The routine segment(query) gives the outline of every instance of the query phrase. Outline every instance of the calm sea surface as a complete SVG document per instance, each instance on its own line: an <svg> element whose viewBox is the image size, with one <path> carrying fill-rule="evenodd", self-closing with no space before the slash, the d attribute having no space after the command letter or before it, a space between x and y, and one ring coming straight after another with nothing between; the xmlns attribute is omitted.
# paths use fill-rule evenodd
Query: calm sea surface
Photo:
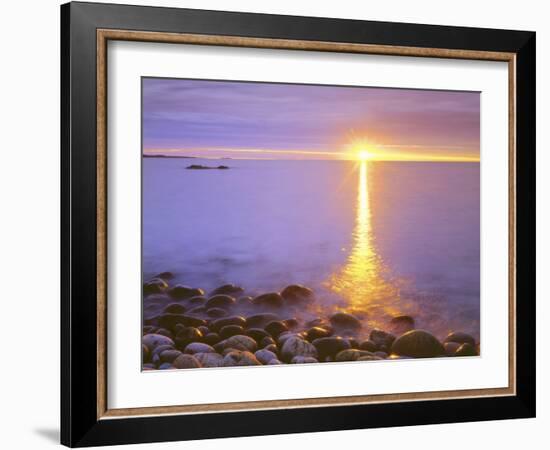
<svg viewBox="0 0 550 450"><path fill-rule="evenodd" d="M395 314L412 314L418 327L427 329L442 337L450 330L462 330L479 337L480 216L479 163L442 163L311 161L212 160L163 158L143 158L143 270L145 279L163 271L172 271L176 276L175 282L209 290L226 283L242 285L248 295L278 290L291 283L306 284L316 292L318 302L304 315L341 310L355 313L371 326L383 326ZM228 165L230 170L185 170L189 164Z"/></svg>

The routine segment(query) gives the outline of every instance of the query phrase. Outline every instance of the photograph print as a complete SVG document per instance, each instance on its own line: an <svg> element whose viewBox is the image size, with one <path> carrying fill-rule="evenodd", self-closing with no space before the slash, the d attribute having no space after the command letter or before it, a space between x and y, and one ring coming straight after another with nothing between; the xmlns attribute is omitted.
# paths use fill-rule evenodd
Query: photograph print
<svg viewBox="0 0 550 450"><path fill-rule="evenodd" d="M449 357L476 357L480 355L480 92L143 77L142 82L142 369L146 371L326 363L391 364L403 359L436 358L444 365Z"/></svg>

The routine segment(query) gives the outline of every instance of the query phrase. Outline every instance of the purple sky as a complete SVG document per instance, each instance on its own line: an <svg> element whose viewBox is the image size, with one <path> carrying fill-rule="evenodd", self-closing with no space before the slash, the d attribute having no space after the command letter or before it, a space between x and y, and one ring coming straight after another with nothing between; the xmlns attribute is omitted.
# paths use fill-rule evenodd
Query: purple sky
<svg viewBox="0 0 550 450"><path fill-rule="evenodd" d="M342 87L306 85L143 78L143 138L144 152L212 157L259 158L346 158L363 145L380 158L414 159L418 155L428 158L479 158L479 137L480 93L464 92Z"/></svg>

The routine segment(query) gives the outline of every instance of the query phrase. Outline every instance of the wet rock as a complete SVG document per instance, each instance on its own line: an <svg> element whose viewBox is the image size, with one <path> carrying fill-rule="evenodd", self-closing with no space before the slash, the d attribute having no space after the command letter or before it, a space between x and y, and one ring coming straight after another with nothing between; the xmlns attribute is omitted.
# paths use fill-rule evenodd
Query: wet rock
<svg viewBox="0 0 550 450"><path fill-rule="evenodd" d="M276 338L282 333L288 331L288 327L281 321L271 321L265 326L265 330L273 337Z"/></svg>
<svg viewBox="0 0 550 450"><path fill-rule="evenodd" d="M203 335L203 336L209 333L210 332L209 328L205 325L201 325L203 326L198 326L197 328Z"/></svg>
<svg viewBox="0 0 550 450"><path fill-rule="evenodd" d="M186 298L186 303L191 307L204 306L206 303L207 299L203 296L194 296L187 299Z"/></svg>
<svg viewBox="0 0 550 450"><path fill-rule="evenodd" d="M156 327L149 325L143 327L143 331L142 335L150 334L154 332L156 329Z"/></svg>
<svg viewBox="0 0 550 450"><path fill-rule="evenodd" d="M303 336L298 333L296 333L288 331L289 332L284 332L279 335L276 340L277 344L281 347L282 347L287 339L291 337L296 337L303 338Z"/></svg>
<svg viewBox="0 0 550 450"><path fill-rule="evenodd" d="M148 347L144 344L142 344L142 361L145 363L149 362L151 354Z"/></svg>
<svg viewBox="0 0 550 450"><path fill-rule="evenodd" d="M163 272L156 275L154 278L159 279L166 280L170 280L174 278L174 274L171 272L166 271L168 272Z"/></svg>
<svg viewBox="0 0 550 450"><path fill-rule="evenodd" d="M391 348L391 353L402 356L407 356L417 358L423 358L440 356L446 354L442 344L429 332L422 330L411 330L396 339Z"/></svg>
<svg viewBox="0 0 550 450"><path fill-rule="evenodd" d="M348 340L344 339L340 337L333 337L327 337L316 339L312 343L318 351L319 360L324 360L328 357L334 357L338 353L343 350L349 349L351 347Z"/></svg>
<svg viewBox="0 0 550 450"><path fill-rule="evenodd" d="M271 338L270 334L266 331L260 328L248 328L244 334L252 338L259 344L261 344L262 340L266 337L270 337Z"/></svg>
<svg viewBox="0 0 550 450"><path fill-rule="evenodd" d="M161 363L173 363L174 360L182 354L180 351L173 349L168 349L160 353L159 358Z"/></svg>
<svg viewBox="0 0 550 450"><path fill-rule="evenodd" d="M149 352L153 352L156 348L162 345L168 345L174 347L174 341L170 338L162 335L156 334L148 334L142 337L142 344L148 348Z"/></svg>
<svg viewBox="0 0 550 450"><path fill-rule="evenodd" d="M194 288L182 285L177 285L172 287L168 292L171 297L178 299L185 299L197 296L203 296L204 292L202 289Z"/></svg>
<svg viewBox="0 0 550 450"><path fill-rule="evenodd" d="M299 301L307 301L312 300L314 295L312 290L304 286L300 285L290 285L285 287L281 293L281 295L285 300L294 302Z"/></svg>
<svg viewBox="0 0 550 450"><path fill-rule="evenodd" d="M308 342L296 336L292 336L286 339L281 349L281 359L286 362L290 362L293 358L297 356L310 357L317 357L317 350L315 346Z"/></svg>
<svg viewBox="0 0 550 450"><path fill-rule="evenodd" d="M172 364L168 363L163 363L157 368L160 370L167 370L174 369L174 366Z"/></svg>
<svg viewBox="0 0 550 450"><path fill-rule="evenodd" d="M173 339L173 335L171 331L168 330L163 328L160 328L156 330L156 334L163 335L169 337L169 338Z"/></svg>
<svg viewBox="0 0 550 450"><path fill-rule="evenodd" d="M172 313L181 314L185 313L186 309L182 304L178 303L171 303L164 308L163 312L166 313Z"/></svg>
<svg viewBox="0 0 550 450"><path fill-rule="evenodd" d="M270 360L275 359L277 359L277 355L274 353L270 351L265 349L262 349L255 352L255 355L258 361L259 361L263 364L267 364Z"/></svg>
<svg viewBox="0 0 550 450"><path fill-rule="evenodd" d="M469 343L464 343L455 351L455 356L477 356L478 354L475 347Z"/></svg>
<svg viewBox="0 0 550 450"><path fill-rule="evenodd" d="M228 295L218 294L220 295L215 295L211 297L207 300L206 305L205 305L207 309L214 308L223 308L230 309L236 304L236 300L232 297Z"/></svg>
<svg viewBox="0 0 550 450"><path fill-rule="evenodd" d="M371 340L366 340L362 342L361 342L359 346L359 349L371 352L373 352L377 351L377 346L375 342Z"/></svg>
<svg viewBox="0 0 550 450"><path fill-rule="evenodd" d="M216 333L208 333L203 337L203 341L204 343L212 346L220 342L221 340L220 336Z"/></svg>
<svg viewBox="0 0 550 450"><path fill-rule="evenodd" d="M192 342L185 347L184 352L184 353L188 354L205 353L215 353L215 351L213 347L207 344L199 342Z"/></svg>
<svg viewBox="0 0 550 450"><path fill-rule="evenodd" d="M253 301L252 297L246 296L241 296L243 297L239 297L236 302L237 307L244 309L249 309L252 305L253 307L252 299Z"/></svg>
<svg viewBox="0 0 550 450"><path fill-rule="evenodd" d="M374 354L370 355L365 355L358 358L357 361L368 361L383 360L383 358L378 356Z"/></svg>
<svg viewBox="0 0 550 450"><path fill-rule="evenodd" d="M261 314L256 314L246 317L246 324L248 328L262 328L270 322L273 321L280 320L279 316L273 313L259 313Z"/></svg>
<svg viewBox="0 0 550 450"><path fill-rule="evenodd" d="M200 368L201 366L200 362L192 355L186 354L182 354L174 360L172 364L175 368L179 369L196 368Z"/></svg>
<svg viewBox="0 0 550 450"><path fill-rule="evenodd" d="M475 347L476 343L476 342L474 338L470 335L466 333L460 332L451 332L445 339L444 343L451 342L455 342L461 344L467 343Z"/></svg>
<svg viewBox="0 0 550 450"><path fill-rule="evenodd" d="M398 355L394 354L391 354L388 358L388 359L393 360L409 359L413 359L411 357Z"/></svg>
<svg viewBox="0 0 550 450"><path fill-rule="evenodd" d="M207 309L206 308L205 306L195 306L187 311L187 314L193 316L201 316L205 314Z"/></svg>
<svg viewBox="0 0 550 450"><path fill-rule="evenodd" d="M144 363L142 367L143 370L155 370L155 365L151 363Z"/></svg>
<svg viewBox="0 0 550 450"><path fill-rule="evenodd" d="M174 347L171 345L161 345L157 347L156 347L151 354L151 362L156 362L160 361L160 354L165 351L168 350L174 350Z"/></svg>
<svg viewBox="0 0 550 450"><path fill-rule="evenodd" d="M163 292L168 288L168 284L163 280L159 278L156 278L144 283L143 288L143 295L158 294Z"/></svg>
<svg viewBox="0 0 550 450"><path fill-rule="evenodd" d="M227 284L219 287L213 290L210 295L212 296L220 294L235 296L244 292L244 290L242 287L234 285L235 284Z"/></svg>
<svg viewBox="0 0 550 450"><path fill-rule="evenodd" d="M225 367L238 366L248 366L261 365L261 364L254 355L254 354L248 351L232 351L225 355L222 361L221 366Z"/></svg>
<svg viewBox="0 0 550 450"><path fill-rule="evenodd" d="M311 327L311 328L307 330L305 336L308 341L312 342L316 339L317 339L330 336L332 334L327 329L320 327Z"/></svg>
<svg viewBox="0 0 550 450"><path fill-rule="evenodd" d="M193 356L198 360L202 367L220 367L223 359L223 356L217 353L195 353Z"/></svg>
<svg viewBox="0 0 550 450"><path fill-rule="evenodd" d="M198 327L199 326L206 325L206 321L199 318L193 317L186 314L179 314L167 313L162 315L158 319L158 325L164 328L173 329L175 328L176 324L180 324L186 326Z"/></svg>
<svg viewBox="0 0 550 450"><path fill-rule="evenodd" d="M278 349L276 345L275 344L271 344L264 347L262 348L265 350L270 351L275 354L278 354Z"/></svg>
<svg viewBox="0 0 550 450"><path fill-rule="evenodd" d="M319 362L316 358L312 357L304 356L294 356L290 362L292 364L302 364L313 363L317 363Z"/></svg>
<svg viewBox="0 0 550 450"><path fill-rule="evenodd" d="M277 309L283 306L283 299L281 295L275 291L271 293L267 293L256 297L252 301L254 305L265 308L270 308Z"/></svg>
<svg viewBox="0 0 550 450"><path fill-rule="evenodd" d="M247 322L245 318L241 316L229 316L231 317L226 317L214 320L210 323L209 327L212 331L219 332L224 326L231 325L237 325L243 327L245 326Z"/></svg>
<svg viewBox="0 0 550 450"><path fill-rule="evenodd" d="M214 307L214 308L207 309L206 313L209 317L214 318L219 318L228 316L228 312L225 309L221 308Z"/></svg>
<svg viewBox="0 0 550 450"><path fill-rule="evenodd" d="M194 327L187 327L178 333L175 339L176 347L183 351L190 343L200 341L203 337L202 333L198 329Z"/></svg>
<svg viewBox="0 0 550 450"><path fill-rule="evenodd" d="M334 328L355 331L359 330L362 326L361 322L354 316L350 314L340 312L336 313L330 317L330 323Z"/></svg>
<svg viewBox="0 0 550 450"><path fill-rule="evenodd" d="M373 329L369 335L369 339L375 343L378 349L382 350L384 348L389 350L396 339L394 335L385 331L377 329Z"/></svg>
<svg viewBox="0 0 550 450"><path fill-rule="evenodd" d="M264 337L261 341L259 345L262 349L263 348L273 345L276 347L276 343L274 339L272 337L268 336L269 337Z"/></svg>
<svg viewBox="0 0 550 450"><path fill-rule="evenodd" d="M358 340L354 338L348 338L348 342L349 342L352 349L359 349L359 345L360 345Z"/></svg>
<svg viewBox="0 0 550 450"><path fill-rule="evenodd" d="M370 352L364 350L352 349L347 349L337 353L335 357L335 361L339 362L350 361L355 361L362 357L367 356L374 356L374 354Z"/></svg>
<svg viewBox="0 0 550 450"><path fill-rule="evenodd" d="M396 335L400 335L412 330L415 328L415 323L414 318L408 315L400 315L394 317L390 320L390 324L392 332Z"/></svg>
<svg viewBox="0 0 550 450"><path fill-rule="evenodd" d="M268 365L282 365L283 363L277 359L273 359L266 364Z"/></svg>
<svg viewBox="0 0 550 450"><path fill-rule="evenodd" d="M219 352L224 350L228 348L232 348L236 350L255 352L257 349L257 344L255 340L247 336L243 335L236 335L222 341L215 345L214 348Z"/></svg>
<svg viewBox="0 0 550 450"><path fill-rule="evenodd" d="M291 319L286 319L282 321L287 327L290 330L292 330L296 329L299 325L299 323L297 319L295 318L289 318Z"/></svg>
<svg viewBox="0 0 550 450"><path fill-rule="evenodd" d="M327 323L323 318L317 317L317 318L310 320L305 323L306 328L317 327L322 327L324 328L327 324Z"/></svg>
<svg viewBox="0 0 550 450"><path fill-rule="evenodd" d="M234 325L226 325L220 329L219 334L221 339L226 339L232 336L238 335L242 335L244 334L244 330L242 326Z"/></svg>
<svg viewBox="0 0 550 450"><path fill-rule="evenodd" d="M458 349L462 344L455 342L447 342L443 344L443 345L445 352L446 355L450 356L454 356L455 354Z"/></svg>
<svg viewBox="0 0 550 450"><path fill-rule="evenodd" d="M377 351L373 353L375 354L373 355L380 357L382 359L387 359L388 357L388 353L381 351Z"/></svg>

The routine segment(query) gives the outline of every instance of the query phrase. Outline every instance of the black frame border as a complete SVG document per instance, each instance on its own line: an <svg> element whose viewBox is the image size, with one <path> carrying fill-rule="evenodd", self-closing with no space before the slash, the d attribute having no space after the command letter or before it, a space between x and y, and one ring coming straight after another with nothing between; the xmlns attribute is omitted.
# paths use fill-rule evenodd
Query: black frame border
<svg viewBox="0 0 550 450"><path fill-rule="evenodd" d="M61 5L61 444L74 447L306 432L534 417L536 409L535 346L535 93L536 36L534 32L259 14L74 2ZM96 143L96 29L112 29L367 44L504 52L516 53L516 395L509 396L287 409L104 419L97 420L97 243L96 208L97 202Z"/></svg>

